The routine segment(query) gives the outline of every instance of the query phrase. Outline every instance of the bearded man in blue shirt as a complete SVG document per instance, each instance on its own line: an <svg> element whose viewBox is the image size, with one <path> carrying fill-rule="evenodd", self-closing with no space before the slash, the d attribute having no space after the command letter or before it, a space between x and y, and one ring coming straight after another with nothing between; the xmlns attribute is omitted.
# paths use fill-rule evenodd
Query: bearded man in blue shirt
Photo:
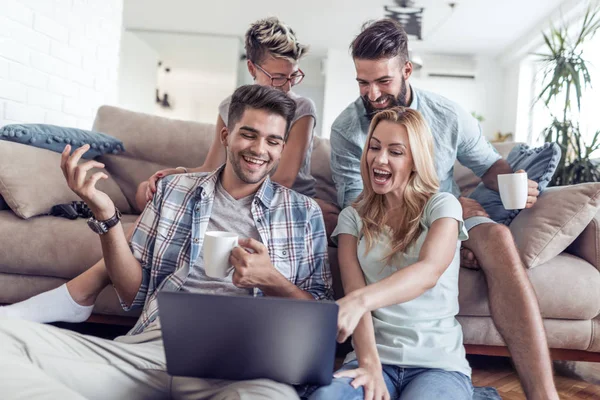
<svg viewBox="0 0 600 400"><path fill-rule="evenodd" d="M382 19L365 25L362 31L350 45L361 95L339 115L332 126L331 137L331 165L339 206L343 208L351 204L362 191L360 162L371 119L379 111L396 106L410 107L419 111L428 123L434 138L436 168L441 185L440 190L452 193L458 197L460 193L453 179L453 167L456 160L473 171L483 182L487 188L498 191L497 175L515 172L482 135L478 122L457 104L439 95L414 88L408 81L414 68L408 58L408 39L400 24L390 19ZM547 341L537 299L508 228L491 220L480 204L469 198L459 197L463 210L463 217L471 239L463 243L464 248L461 252L462 266L482 269L486 277L493 320L509 349L528 399L559 400L554 384L551 363ZM534 205L539 194L536 182L529 181L528 209Z"/></svg>

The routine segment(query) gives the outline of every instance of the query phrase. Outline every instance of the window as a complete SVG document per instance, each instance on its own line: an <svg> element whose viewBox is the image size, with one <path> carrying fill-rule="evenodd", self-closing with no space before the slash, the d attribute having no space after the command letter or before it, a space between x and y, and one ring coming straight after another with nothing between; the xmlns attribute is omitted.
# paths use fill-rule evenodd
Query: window
<svg viewBox="0 0 600 400"><path fill-rule="evenodd" d="M552 122L551 113L561 119L564 107L564 100L549 104L549 108L544 105L543 100L531 105L542 89L542 79L541 65L535 56L530 56L520 65L520 72L522 78L518 96L529 100L529 107L527 111L520 109L522 117L518 122L517 132L520 132L519 138L526 141L532 145L538 145L543 142L542 131ZM590 144L595 132L600 129L600 80L600 31L596 36L583 45L583 55L587 63L593 86L584 89L581 100L581 112L576 114L574 119L578 121L582 132L585 136L586 144ZM572 110L577 110L576 100L572 97ZM600 157L600 151L593 155L593 157ZM541 47L538 51L545 52L545 47ZM528 103L523 101L521 107Z"/></svg>

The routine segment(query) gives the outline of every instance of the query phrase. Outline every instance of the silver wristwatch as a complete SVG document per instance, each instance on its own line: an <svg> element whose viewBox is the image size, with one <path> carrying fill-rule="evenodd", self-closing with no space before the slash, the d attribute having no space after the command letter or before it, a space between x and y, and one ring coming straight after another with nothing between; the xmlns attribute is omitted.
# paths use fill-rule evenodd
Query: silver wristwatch
<svg viewBox="0 0 600 400"><path fill-rule="evenodd" d="M115 215L107 220L99 221L94 217L89 218L87 221L88 226L96 233L100 235L104 235L121 220L122 215L119 209L115 206Z"/></svg>

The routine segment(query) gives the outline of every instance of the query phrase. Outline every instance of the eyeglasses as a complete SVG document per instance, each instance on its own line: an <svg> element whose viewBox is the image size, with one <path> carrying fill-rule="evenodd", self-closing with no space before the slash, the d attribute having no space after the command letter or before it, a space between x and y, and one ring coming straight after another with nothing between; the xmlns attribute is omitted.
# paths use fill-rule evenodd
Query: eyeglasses
<svg viewBox="0 0 600 400"><path fill-rule="evenodd" d="M274 77L257 64L254 62L255 67L262 71L265 75L271 79L271 86L276 87L281 87L286 85L288 81L291 83L291 87L297 85L304 79L305 75L299 68L290 78L286 77Z"/></svg>

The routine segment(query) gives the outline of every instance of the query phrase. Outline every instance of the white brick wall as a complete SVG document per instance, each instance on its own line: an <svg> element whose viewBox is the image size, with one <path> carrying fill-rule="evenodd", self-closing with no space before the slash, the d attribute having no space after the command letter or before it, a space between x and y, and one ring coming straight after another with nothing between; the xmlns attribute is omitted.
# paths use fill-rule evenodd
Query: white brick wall
<svg viewBox="0 0 600 400"><path fill-rule="evenodd" d="M116 103L118 58L121 35L123 0L2 0L0 10L0 97L0 126L12 123L45 123L90 129L99 105Z"/></svg>

